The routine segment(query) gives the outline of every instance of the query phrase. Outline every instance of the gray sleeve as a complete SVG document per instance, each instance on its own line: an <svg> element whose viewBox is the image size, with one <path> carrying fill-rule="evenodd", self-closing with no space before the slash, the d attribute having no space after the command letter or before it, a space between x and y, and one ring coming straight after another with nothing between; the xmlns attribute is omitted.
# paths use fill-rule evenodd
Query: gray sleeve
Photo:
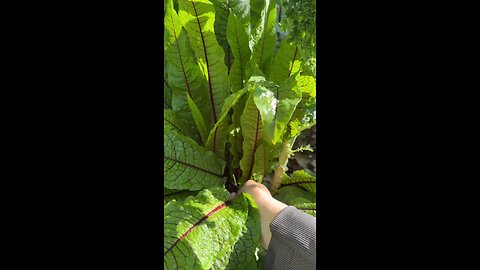
<svg viewBox="0 0 480 270"><path fill-rule="evenodd" d="M316 269L316 218L301 211L291 206L289 206L278 213L270 225L270 229L272 234L267 253L264 269L269 270L305 270Z"/></svg>

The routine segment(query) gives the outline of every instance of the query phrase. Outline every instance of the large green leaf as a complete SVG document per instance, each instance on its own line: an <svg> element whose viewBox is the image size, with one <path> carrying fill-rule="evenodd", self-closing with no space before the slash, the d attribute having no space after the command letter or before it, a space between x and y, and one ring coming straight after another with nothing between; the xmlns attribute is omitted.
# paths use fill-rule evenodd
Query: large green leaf
<svg viewBox="0 0 480 270"><path fill-rule="evenodd" d="M275 83L280 84L286 80L286 79L295 74L300 70L301 63L300 61L300 54L297 46L295 46L292 41L284 40L281 45L274 59L272 68L270 71L270 79Z"/></svg>
<svg viewBox="0 0 480 270"><path fill-rule="evenodd" d="M230 88L228 80L228 72L227 67L224 62L224 54L223 50L216 40L214 29L215 14L215 10L211 2L207 0L179 0L179 16L190 38L191 46L195 54L208 82L208 91L210 111L212 118L212 125L218 121L223 103L230 93Z"/></svg>
<svg viewBox="0 0 480 270"><path fill-rule="evenodd" d="M276 34L275 28L276 18L276 1L270 0L266 0L264 5L260 13L260 18L257 25L254 26L252 33L252 37L250 41L250 47L253 48L252 57L255 63L264 73L269 74L269 68L271 67L272 59L275 50Z"/></svg>
<svg viewBox="0 0 480 270"><path fill-rule="evenodd" d="M316 193L316 177L312 175L311 175L303 170L298 170L293 172L292 176L289 176L285 173L282 179L282 187L287 186L298 186L302 187L311 192Z"/></svg>
<svg viewBox="0 0 480 270"><path fill-rule="evenodd" d="M193 123L188 118L182 117L182 113L178 111L175 111L164 109L164 130L171 130L183 135L185 135L197 141L200 141L200 137L198 132Z"/></svg>
<svg viewBox="0 0 480 270"><path fill-rule="evenodd" d="M281 141L286 125L290 120L294 112L297 105L301 100L301 93L293 76L279 86L267 82L257 87L254 93L254 100L257 107L260 112L265 130L266 140L272 144L276 144Z"/></svg>
<svg viewBox="0 0 480 270"><path fill-rule="evenodd" d="M257 207L251 198L250 195L246 194L246 198L247 197L251 203L249 204L248 217L242 229L242 233L239 239L236 243L234 247L234 252L230 254L229 262L226 268L228 270L245 270L256 269L257 265L256 257L255 255L258 244L260 241L260 218L259 211Z"/></svg>
<svg viewBox="0 0 480 270"><path fill-rule="evenodd" d="M189 197L190 196L195 196L198 192L186 190L173 190L164 188L164 205L165 205L172 200L181 201L182 201Z"/></svg>
<svg viewBox="0 0 480 270"><path fill-rule="evenodd" d="M232 108L248 90L246 86L245 88L231 95L226 99L222 109L222 113L219 119L210 132L206 145L206 149L210 150L220 157L224 157L225 153L225 144L227 140L229 128L230 120L229 113Z"/></svg>
<svg viewBox="0 0 480 270"><path fill-rule="evenodd" d="M313 203L301 203L293 205L293 206L302 211L315 217L316 217L316 213L317 207L316 209L316 204L315 202Z"/></svg>
<svg viewBox="0 0 480 270"><path fill-rule="evenodd" d="M228 18L227 31L227 36L228 42L231 48L234 59L233 65L231 68L229 76L231 88L234 91L244 88L245 84L248 80L249 76L247 73L247 65L249 64L251 53L249 46L249 38L248 34L249 24L245 25L235 13L231 12Z"/></svg>
<svg viewBox="0 0 480 270"><path fill-rule="evenodd" d="M280 188L276 194L274 196L276 199L286 204L291 205L295 205L299 204L316 202L316 195L302 188L295 186L286 186L281 188Z"/></svg>
<svg viewBox="0 0 480 270"><path fill-rule="evenodd" d="M215 32L218 42L223 49L225 53L225 62L230 70L233 58L231 50L227 41L227 25L228 19L231 13L236 14L245 24L249 23L250 12L250 1L240 0L211 0L214 6L215 10Z"/></svg>
<svg viewBox="0 0 480 270"><path fill-rule="evenodd" d="M189 95L186 95L187 100L192 114L193 118L201 137L203 143L205 143L207 139L207 135L208 133L206 124L204 119L203 116L195 103L190 97Z"/></svg>
<svg viewBox="0 0 480 270"><path fill-rule="evenodd" d="M184 30L180 19L173 7L172 0L167 1L166 13L164 18L165 32L165 57L168 61L167 70L167 82L172 91L172 109L183 112L183 117L193 121L193 120L186 97L187 93L196 103L200 105L199 109L207 120L210 122L210 118L208 102L209 99L207 89L207 83L200 68L196 63L194 59L194 52L190 49L186 31Z"/></svg>
<svg viewBox="0 0 480 270"><path fill-rule="evenodd" d="M252 179L258 182L263 182L264 178L270 175L272 171L273 157L273 153L274 147L266 142L262 139L259 140L259 145L256 151L255 150L254 163L252 173Z"/></svg>
<svg viewBox="0 0 480 270"><path fill-rule="evenodd" d="M237 103L232 109L233 113L231 119L231 124L229 128L228 142L230 143L230 152L233 158L230 163L232 168L239 168L239 163L243 153L243 148L242 150L243 142L243 137L241 132L241 128L240 119L243 112L244 107L248 97L247 95L243 95Z"/></svg>
<svg viewBox="0 0 480 270"><path fill-rule="evenodd" d="M164 187L171 189L175 189L198 190L223 185L226 179L223 175L225 164L224 160L217 157L211 152L206 150L198 145L191 139L170 130L164 130L164 144L165 148L164 161Z"/></svg>
<svg viewBox="0 0 480 270"><path fill-rule="evenodd" d="M189 197L184 202L170 201L164 208L164 269L210 269L217 260L228 262L234 246L241 236L243 228L248 216L248 203L244 195L240 194L232 203L228 202L229 193L222 188L214 188L211 190L203 190L195 197Z"/></svg>
<svg viewBox="0 0 480 270"><path fill-rule="evenodd" d="M250 94L245 106L243 113L240 120L242 136L243 138L243 156L240 162L240 167L242 171L242 176L240 180L240 184L242 184L247 180L252 178L253 173L255 152L258 147L260 140L263 135L263 126L262 121L259 110L257 108L253 99L253 93L250 92ZM254 84L253 89L259 86Z"/></svg>

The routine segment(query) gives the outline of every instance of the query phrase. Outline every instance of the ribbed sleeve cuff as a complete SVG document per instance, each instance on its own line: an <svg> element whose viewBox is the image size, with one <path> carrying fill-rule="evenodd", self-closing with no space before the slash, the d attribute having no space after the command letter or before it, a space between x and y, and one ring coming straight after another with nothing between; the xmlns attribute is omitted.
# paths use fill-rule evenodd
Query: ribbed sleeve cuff
<svg viewBox="0 0 480 270"><path fill-rule="evenodd" d="M301 211L292 206L288 206L278 213L270 225L270 229L272 234L272 239L276 238L300 254L307 258L312 258L315 262L316 252L316 218Z"/></svg>

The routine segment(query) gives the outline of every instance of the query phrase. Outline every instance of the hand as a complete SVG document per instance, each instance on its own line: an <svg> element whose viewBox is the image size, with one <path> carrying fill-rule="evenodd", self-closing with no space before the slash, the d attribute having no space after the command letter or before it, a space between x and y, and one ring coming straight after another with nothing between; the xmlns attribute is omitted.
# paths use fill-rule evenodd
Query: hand
<svg viewBox="0 0 480 270"><path fill-rule="evenodd" d="M264 185L259 183L252 180L248 180L242 187L238 192L238 194L244 192L250 194L257 205L259 209L261 221L261 244L264 249L267 250L271 237L270 224L280 211L287 207L287 205L273 198L268 189Z"/></svg>

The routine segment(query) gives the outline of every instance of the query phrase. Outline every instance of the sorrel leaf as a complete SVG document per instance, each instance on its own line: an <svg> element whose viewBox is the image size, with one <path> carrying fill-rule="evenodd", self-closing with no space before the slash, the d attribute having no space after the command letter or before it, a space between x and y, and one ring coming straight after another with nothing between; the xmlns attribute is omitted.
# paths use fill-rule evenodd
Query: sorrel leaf
<svg viewBox="0 0 480 270"><path fill-rule="evenodd" d="M245 84L249 78L249 74L247 74L247 67L250 61L251 53L249 46L249 40L248 33L249 25L243 24L239 18L234 14L236 13L231 12L228 18L227 31L227 36L228 42L231 48L231 51L234 57L233 65L232 65L229 76L230 82L231 87L234 92L240 89L244 88Z"/></svg>
<svg viewBox="0 0 480 270"><path fill-rule="evenodd" d="M186 97L186 93L194 100L196 104L200 104L200 110L205 116L208 122L211 116L207 113L209 108L207 102L208 98L205 78L203 77L202 72L194 60L194 56L193 52L190 48L186 31L183 29L181 21L173 7L172 0L168 0L164 22L165 28L165 57L169 63L166 69L168 75L167 82L172 91L172 109L185 112L183 117L193 120Z"/></svg>
<svg viewBox="0 0 480 270"><path fill-rule="evenodd" d="M195 54L208 82L208 89L210 112L213 120L212 125L216 123L221 113L221 109L224 101L231 92L228 80L224 80L228 75L227 67L224 62L224 51L218 43L214 33L215 10L212 3L207 0L179 0L179 16L190 38L191 47Z"/></svg>
<svg viewBox="0 0 480 270"><path fill-rule="evenodd" d="M227 27L229 15L233 13L237 15L243 23L248 24L250 15L250 1L238 0L211 0L215 8L215 31L218 42L223 49L225 53L225 62L230 70L232 64L233 56L231 50L227 41Z"/></svg>
<svg viewBox="0 0 480 270"><path fill-rule="evenodd" d="M287 186L298 186L302 187L311 192L316 193L316 177L309 174L303 170L298 170L293 172L292 176L287 176L289 175L285 174L284 175L282 183L282 187Z"/></svg>
<svg viewBox="0 0 480 270"><path fill-rule="evenodd" d="M252 93L246 103L243 113L240 120L242 134L243 140L243 156L240 162L240 167L242 171L242 176L239 183L243 183L247 180L251 178L253 174L254 160L255 152L259 144L260 140L263 135L263 126L259 110L257 108L254 102ZM256 84L254 84L254 88L259 86Z"/></svg>
<svg viewBox="0 0 480 270"><path fill-rule="evenodd" d="M297 86L295 78L291 77L279 86L271 83L265 83L257 87L254 93L254 101L261 114L264 127L265 127L265 133L266 139L269 143L276 144L281 141L281 138L286 125L294 112L297 105L301 100L301 93Z"/></svg>
<svg viewBox="0 0 480 270"><path fill-rule="evenodd" d="M225 164L224 160L217 157L211 152L199 146L191 139L176 133L169 130L165 130L164 137L165 144L164 163L164 187L171 189L177 189L196 190L223 185L226 179L223 175Z"/></svg>
<svg viewBox="0 0 480 270"><path fill-rule="evenodd" d="M190 97L188 94L186 96L193 118L201 137L203 143L205 143L207 139L207 135L208 133L205 121L203 117L203 116L195 103Z"/></svg>
<svg viewBox="0 0 480 270"><path fill-rule="evenodd" d="M317 211L316 203L301 203L299 204L293 205L293 206L302 211L315 217L316 217L316 209Z"/></svg>
<svg viewBox="0 0 480 270"><path fill-rule="evenodd" d="M245 87L245 88L231 95L226 99L222 109L222 113L210 132L206 145L206 149L210 150L220 157L224 157L225 151L225 144L227 140L228 135L229 121L229 113L232 108L249 89Z"/></svg>
<svg viewBox="0 0 480 270"><path fill-rule="evenodd" d="M274 197L278 200L279 200L289 205L294 205L303 203L307 203L316 202L316 195L302 188L295 186L287 186L280 188L278 192Z"/></svg>
<svg viewBox="0 0 480 270"><path fill-rule="evenodd" d="M286 79L295 74L300 70L300 54L297 46L287 40L284 40L280 47L278 52L275 56L272 68L270 72L270 78L274 83L280 84L286 80Z"/></svg>
<svg viewBox="0 0 480 270"><path fill-rule="evenodd" d="M268 74L271 67L271 62L274 52L275 48L276 36L275 28L276 18L276 14L275 1L271 0L266 0L264 5L260 13L260 19L257 25L255 25L252 31L251 47L253 47L252 57L254 60L256 65L258 65L264 73Z"/></svg>
<svg viewBox="0 0 480 270"><path fill-rule="evenodd" d="M184 202L171 201L164 208L164 269L210 269L218 258L226 257L228 258L233 251L233 247L240 237L244 225L248 216L248 203L244 196L242 195L231 203L227 201L229 193L219 188L215 188L211 190L203 190L195 197L189 197Z"/></svg>
<svg viewBox="0 0 480 270"><path fill-rule="evenodd" d="M164 110L164 130L171 130L180 134L185 135L196 140L199 143L200 139L198 131L195 127L193 123L186 118L181 116L178 111L168 110Z"/></svg>
<svg viewBox="0 0 480 270"><path fill-rule="evenodd" d="M164 188L164 205L165 205L172 200L181 201L182 201L189 197L190 196L194 196L199 192L194 191L182 190L173 190Z"/></svg>

